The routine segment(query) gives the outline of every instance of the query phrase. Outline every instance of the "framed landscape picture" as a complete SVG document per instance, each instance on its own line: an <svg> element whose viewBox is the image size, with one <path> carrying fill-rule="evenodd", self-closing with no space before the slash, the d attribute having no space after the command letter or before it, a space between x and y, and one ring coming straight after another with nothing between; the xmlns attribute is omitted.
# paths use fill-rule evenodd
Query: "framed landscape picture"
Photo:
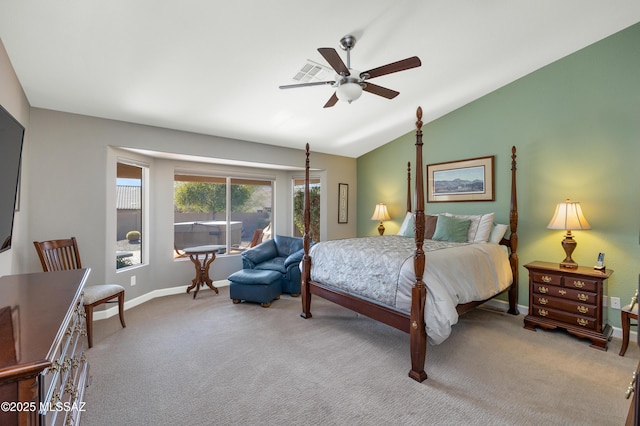
<svg viewBox="0 0 640 426"><path fill-rule="evenodd" d="M494 156L475 158L427 165L427 202L486 201L494 201Z"/></svg>

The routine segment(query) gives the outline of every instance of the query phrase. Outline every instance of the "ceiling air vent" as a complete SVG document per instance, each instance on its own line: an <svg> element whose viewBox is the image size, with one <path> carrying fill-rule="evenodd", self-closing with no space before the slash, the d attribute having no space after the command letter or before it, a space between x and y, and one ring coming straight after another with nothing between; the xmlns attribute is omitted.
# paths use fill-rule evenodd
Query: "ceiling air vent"
<svg viewBox="0 0 640 426"><path fill-rule="evenodd" d="M331 69L327 67L307 59L307 63L302 66L301 68L293 78L293 80L301 83L316 82L331 80L333 80L335 76L335 72Z"/></svg>

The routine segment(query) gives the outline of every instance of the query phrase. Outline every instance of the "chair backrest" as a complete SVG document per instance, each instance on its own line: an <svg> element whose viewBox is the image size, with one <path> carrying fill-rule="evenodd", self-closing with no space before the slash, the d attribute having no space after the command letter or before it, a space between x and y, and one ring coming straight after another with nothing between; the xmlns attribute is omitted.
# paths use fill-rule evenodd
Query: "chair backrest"
<svg viewBox="0 0 640 426"><path fill-rule="evenodd" d="M75 236L68 239L64 239L38 242L33 242L41 262L44 272L77 269L82 268L77 242Z"/></svg>
<svg viewBox="0 0 640 426"><path fill-rule="evenodd" d="M262 242L263 236L263 230L261 229L256 229L253 235L252 240L249 245L248 248L250 248L254 247Z"/></svg>

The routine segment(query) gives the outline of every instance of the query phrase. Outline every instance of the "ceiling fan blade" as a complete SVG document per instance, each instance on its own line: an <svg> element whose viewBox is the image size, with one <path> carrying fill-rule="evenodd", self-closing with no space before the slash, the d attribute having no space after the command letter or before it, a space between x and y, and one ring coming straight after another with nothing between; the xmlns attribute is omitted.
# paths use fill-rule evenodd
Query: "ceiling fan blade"
<svg viewBox="0 0 640 426"><path fill-rule="evenodd" d="M335 92L334 92L333 96L330 98L324 106L323 108L326 108L334 106L338 101L338 98Z"/></svg>
<svg viewBox="0 0 640 426"><path fill-rule="evenodd" d="M335 81L331 80L332 81L313 82L296 84L286 85L282 85L278 87L281 89L286 89L302 87L314 86L323 85L331 85L335 84Z"/></svg>
<svg viewBox="0 0 640 426"><path fill-rule="evenodd" d="M374 94L384 97L388 99L392 99L399 95L399 92L380 86L373 84L367 81L364 85L363 90L368 92Z"/></svg>
<svg viewBox="0 0 640 426"><path fill-rule="evenodd" d="M318 48L318 51L337 73L344 76L350 76L350 71L344 63L335 49L331 48Z"/></svg>
<svg viewBox="0 0 640 426"><path fill-rule="evenodd" d="M369 79L392 73L393 73L413 68L421 66L421 60L416 56L409 58L372 69L368 71L365 71L360 74L360 78L365 78Z"/></svg>

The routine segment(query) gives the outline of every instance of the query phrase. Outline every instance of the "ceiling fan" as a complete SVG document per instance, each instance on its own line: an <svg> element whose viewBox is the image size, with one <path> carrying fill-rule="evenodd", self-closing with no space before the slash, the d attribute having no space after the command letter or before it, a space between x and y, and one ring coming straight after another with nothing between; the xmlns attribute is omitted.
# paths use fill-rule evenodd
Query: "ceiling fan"
<svg viewBox="0 0 640 426"><path fill-rule="evenodd" d="M335 80L278 86L282 89L322 85L330 85L336 89L334 93L324 106L325 109L333 106L340 100L351 102L358 99L364 91L390 99L396 98L399 92L373 84L368 81L373 78L421 66L421 60L416 56L368 70L363 72L359 72L352 69L350 63L350 52L356 43L356 38L351 35L346 35L340 41L341 48L347 52L347 62L346 66L334 48L318 48L319 52L337 73Z"/></svg>

